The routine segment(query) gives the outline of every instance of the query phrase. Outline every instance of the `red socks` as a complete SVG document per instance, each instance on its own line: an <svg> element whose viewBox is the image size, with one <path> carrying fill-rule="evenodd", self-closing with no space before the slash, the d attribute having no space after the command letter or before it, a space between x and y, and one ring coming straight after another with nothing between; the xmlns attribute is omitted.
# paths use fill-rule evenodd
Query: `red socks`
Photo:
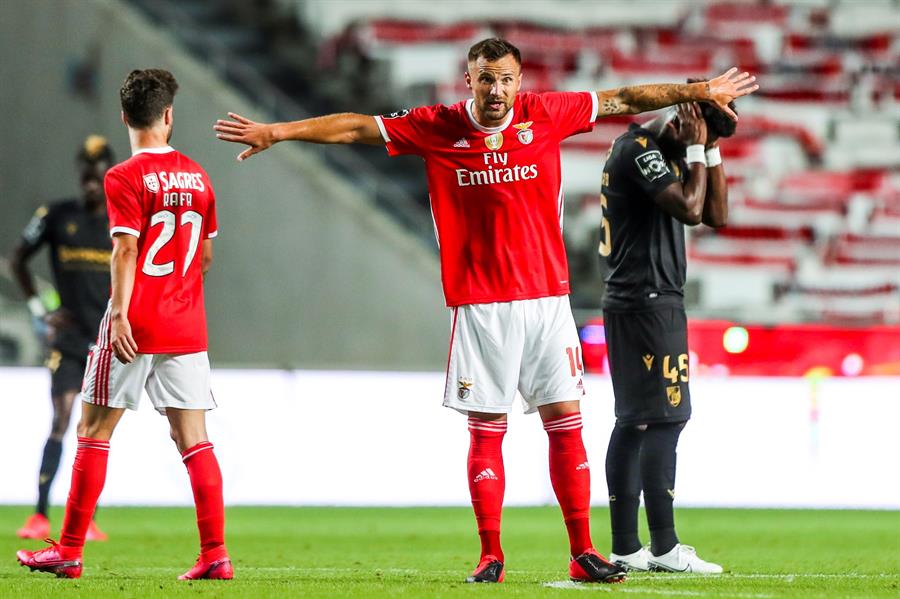
<svg viewBox="0 0 900 599"><path fill-rule="evenodd" d="M563 513L569 537L571 554L574 558L592 547L589 522L590 504L590 470L582 438L582 418L579 411L544 423L549 439L549 453L550 475L552 485Z"/></svg>
<svg viewBox="0 0 900 599"><path fill-rule="evenodd" d="M91 521L100 495L105 483L110 442L84 437L78 437L78 445L73 467L71 485L67 501L64 521L61 534L60 545L71 551L74 557L80 557L85 541L86 533Z"/></svg>
<svg viewBox="0 0 900 599"><path fill-rule="evenodd" d="M78 447L73 467L72 481L67 503L60 544L73 555L80 556L85 542L86 533L105 482L110 442L78 436ZM213 552L224 545L224 512L221 474L211 443L203 442L185 451L182 456L190 477L195 501L202 553Z"/></svg>
<svg viewBox="0 0 900 599"><path fill-rule="evenodd" d="M201 442L183 452L182 457L189 475L194 496L201 547L201 554L215 561L224 550L224 509L221 472L211 442Z"/></svg>
<svg viewBox="0 0 900 599"><path fill-rule="evenodd" d="M489 421L469 417L470 445L467 463L467 468L471 498L482 546L481 558L492 554L502 562L504 558L500 543L500 525L505 483L504 468L502 454L502 441L507 429L507 421Z"/></svg>

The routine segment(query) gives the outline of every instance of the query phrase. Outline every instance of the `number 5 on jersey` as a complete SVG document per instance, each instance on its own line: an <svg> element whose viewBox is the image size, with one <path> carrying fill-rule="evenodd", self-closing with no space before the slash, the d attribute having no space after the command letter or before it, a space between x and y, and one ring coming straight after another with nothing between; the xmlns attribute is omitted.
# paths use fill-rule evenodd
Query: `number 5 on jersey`
<svg viewBox="0 0 900 599"><path fill-rule="evenodd" d="M602 211L601 230L601 238L598 250L601 257L608 257L611 253L611 229L607 216L608 201L605 195L601 193L600 198L600 202Z"/></svg>
<svg viewBox="0 0 900 599"><path fill-rule="evenodd" d="M143 272L149 276L160 277L172 274L175 270L175 261L171 260L160 265L155 262L156 256L163 247L171 241L174 236L176 228L176 214L168 210L163 210L152 214L150 221L151 227L162 224L162 228L158 237L152 244L146 255L142 268ZM184 277L196 253L202 230L203 216L195 211L187 211L181 214L179 226L191 226L190 238L182 270L182 277Z"/></svg>

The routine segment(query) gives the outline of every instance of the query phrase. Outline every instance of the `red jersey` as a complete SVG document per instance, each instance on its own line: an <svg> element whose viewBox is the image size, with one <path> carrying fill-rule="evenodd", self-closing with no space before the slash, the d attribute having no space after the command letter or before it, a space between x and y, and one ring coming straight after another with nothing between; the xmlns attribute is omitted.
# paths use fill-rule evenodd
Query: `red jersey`
<svg viewBox="0 0 900 599"><path fill-rule="evenodd" d="M133 291L127 317L140 353L192 353L207 350L207 334L201 266L201 241L217 235L215 197L208 175L200 165L171 147L138 150L130 159L108 170L104 182L111 234L124 233L138 237L138 254ZM98 345L108 345L108 333L102 326Z"/></svg>
<svg viewBox="0 0 900 599"><path fill-rule="evenodd" d="M597 117L597 95L592 92L552 92L543 94L519 93L503 124L492 129L481 126L472 115L472 99L449 106L437 105L376 117L390 155L417 154L425 160L432 211L440 253L443 289L448 306L529 299L569 294L568 268L562 234L563 196L560 167L560 141L570 136L591 130Z"/></svg>

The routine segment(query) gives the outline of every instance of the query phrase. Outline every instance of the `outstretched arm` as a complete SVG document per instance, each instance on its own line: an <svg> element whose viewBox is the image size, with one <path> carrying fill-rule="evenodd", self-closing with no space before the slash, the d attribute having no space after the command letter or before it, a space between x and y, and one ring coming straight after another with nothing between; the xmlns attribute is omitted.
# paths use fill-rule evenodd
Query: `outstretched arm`
<svg viewBox="0 0 900 599"><path fill-rule="evenodd" d="M598 117L619 114L636 114L686 102L705 101L714 103L733 119L737 121L737 116L727 105L736 98L749 94L757 90L759 86L754 84L755 77L746 72L737 75L737 68L731 68L725 73L709 81L680 84L653 84L633 86L597 92L599 104Z"/></svg>
<svg viewBox="0 0 900 599"><path fill-rule="evenodd" d="M375 118L371 116L353 113L342 113L283 123L258 123L230 111L228 115L232 120L218 120L215 125L216 137L222 140L251 146L238 156L239 162L266 149L275 143L291 140L324 144L341 144L360 143L376 145L385 143Z"/></svg>

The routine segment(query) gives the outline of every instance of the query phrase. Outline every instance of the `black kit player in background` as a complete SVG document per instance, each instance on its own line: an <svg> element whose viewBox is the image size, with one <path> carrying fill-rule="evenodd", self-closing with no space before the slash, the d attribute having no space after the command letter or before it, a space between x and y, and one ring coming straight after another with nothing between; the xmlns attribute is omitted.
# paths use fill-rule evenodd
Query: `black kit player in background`
<svg viewBox="0 0 900 599"><path fill-rule="evenodd" d="M80 391L89 348L93 343L109 299L111 243L103 189L103 177L115 160L105 137L91 134L85 141L76 157L81 193L80 199L61 200L39 208L25 229L13 253L11 264L17 283L26 297L39 334L49 349L47 364L51 374L51 394L53 413L50 435L44 447L40 469L36 510L18 532L18 537L42 539L50 536L50 524L47 516L49 492L60 462L63 438L68 427L74 400ZM54 283L60 298L60 307L49 314L37 293L27 262L45 243L48 247ZM87 539L105 541L106 535L92 522Z"/></svg>
<svg viewBox="0 0 900 599"><path fill-rule="evenodd" d="M724 226L727 219L727 186L717 141L733 134L737 123L712 104L680 104L642 126L634 124L614 142L603 172L601 203L604 211L599 252L608 262L609 271L603 304L605 331L615 399L616 423L607 449L606 470L610 501L612 541L610 561L634 571L654 570L718 574L723 567L700 559L693 548L679 543L674 524L674 499L677 439L691 415L686 315L683 300L686 266L684 225ZM651 538L649 549L642 546L638 534L638 509L642 490Z"/></svg>

